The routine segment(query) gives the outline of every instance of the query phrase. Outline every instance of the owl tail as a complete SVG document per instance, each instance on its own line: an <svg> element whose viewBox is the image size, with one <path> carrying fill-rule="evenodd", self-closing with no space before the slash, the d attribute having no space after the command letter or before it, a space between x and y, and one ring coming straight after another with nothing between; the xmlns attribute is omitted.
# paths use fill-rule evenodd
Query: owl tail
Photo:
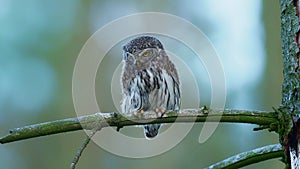
<svg viewBox="0 0 300 169"><path fill-rule="evenodd" d="M149 125L144 125L144 133L146 138L151 139L158 135L158 131L161 125L159 124L151 124Z"/></svg>

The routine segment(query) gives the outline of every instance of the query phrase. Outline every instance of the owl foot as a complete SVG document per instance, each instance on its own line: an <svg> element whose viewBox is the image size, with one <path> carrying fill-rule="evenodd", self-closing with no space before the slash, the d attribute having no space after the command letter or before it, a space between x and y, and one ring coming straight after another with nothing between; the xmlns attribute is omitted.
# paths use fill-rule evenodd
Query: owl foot
<svg viewBox="0 0 300 169"><path fill-rule="evenodd" d="M139 118L143 117L144 115L144 110L143 109L141 110L136 111L132 114L135 114L133 115Z"/></svg>
<svg viewBox="0 0 300 169"><path fill-rule="evenodd" d="M166 110L161 108L156 108L155 110L157 117L161 118L162 117L167 117L165 113L166 113Z"/></svg>

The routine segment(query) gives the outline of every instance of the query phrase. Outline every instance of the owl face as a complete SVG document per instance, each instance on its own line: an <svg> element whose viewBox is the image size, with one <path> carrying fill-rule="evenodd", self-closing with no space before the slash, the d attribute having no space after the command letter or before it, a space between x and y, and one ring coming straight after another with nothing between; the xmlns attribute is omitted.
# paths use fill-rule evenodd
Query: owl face
<svg viewBox="0 0 300 169"><path fill-rule="evenodd" d="M131 64L139 66L145 64L150 61L154 58L158 56L159 56L160 49L154 48L147 48L143 50L138 50L133 53L128 52L124 52L123 55L124 60Z"/></svg>
<svg viewBox="0 0 300 169"><path fill-rule="evenodd" d="M153 37L149 36L142 36L137 38L136 38L131 41L124 46L123 47L123 59L126 63L127 64L134 65L140 67L145 65L150 62L153 58L158 57L160 53L163 48L162 44L159 41L159 40Z"/></svg>

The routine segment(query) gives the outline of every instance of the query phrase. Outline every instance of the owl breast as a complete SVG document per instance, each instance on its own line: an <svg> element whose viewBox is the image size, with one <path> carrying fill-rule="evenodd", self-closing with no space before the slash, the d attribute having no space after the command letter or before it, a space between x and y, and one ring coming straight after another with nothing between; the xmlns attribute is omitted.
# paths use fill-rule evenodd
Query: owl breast
<svg viewBox="0 0 300 169"><path fill-rule="evenodd" d="M158 109L161 110L178 110L180 106L180 92L178 80L164 70L148 68L138 71L136 75L129 82L129 87L127 92L123 92L123 96L122 109L123 113L129 113L136 112L141 110L146 111L150 110L154 111Z"/></svg>

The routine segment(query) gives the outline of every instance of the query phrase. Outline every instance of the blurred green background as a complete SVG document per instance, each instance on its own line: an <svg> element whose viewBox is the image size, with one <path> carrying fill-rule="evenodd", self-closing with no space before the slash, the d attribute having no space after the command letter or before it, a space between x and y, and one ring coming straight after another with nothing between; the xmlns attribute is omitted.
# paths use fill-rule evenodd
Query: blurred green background
<svg viewBox="0 0 300 169"><path fill-rule="evenodd" d="M280 14L279 1L267 0L223 0L199 1L195 0L183 1L175 0L157 1L140 1L134 0L126 1L104 0L106 1L88 0L43 1L35 0L20 1L0 0L0 7L0 132L0 136L6 135L9 129L25 125L66 118L76 116L72 100L72 77L74 65L77 57L84 44L93 33L109 22L120 17L138 12L165 12L184 18L200 28L208 37L217 50L223 65L226 77L227 93L226 108L272 110L272 106L279 106L281 99L282 67L280 36ZM205 167L238 153L278 142L278 135L264 131L253 133L252 129L256 125L240 124L221 124L211 138L203 144L198 144L198 137L201 130L202 124L197 124L182 142L168 152L155 157L143 159L133 159L117 156L102 149L93 143L89 144L78 164L78 168L101 168L105 169L118 168L179 168L196 169ZM41 168L47 169L58 168L68 168L74 155L85 136L83 130L69 133L53 135L0 145L0 168L7 169L20 168L24 169ZM110 84L113 69L121 62L120 43L110 51L104 59L105 63L101 68L102 74L97 76L97 98L102 111L117 111L110 96ZM191 60L187 62L197 79L201 101L200 105L210 105L209 84L202 81L203 71ZM244 168L283 168L284 166L277 158L246 167ZM137 131L142 133L142 129L132 129ZM108 92L99 94L99 90Z"/></svg>

